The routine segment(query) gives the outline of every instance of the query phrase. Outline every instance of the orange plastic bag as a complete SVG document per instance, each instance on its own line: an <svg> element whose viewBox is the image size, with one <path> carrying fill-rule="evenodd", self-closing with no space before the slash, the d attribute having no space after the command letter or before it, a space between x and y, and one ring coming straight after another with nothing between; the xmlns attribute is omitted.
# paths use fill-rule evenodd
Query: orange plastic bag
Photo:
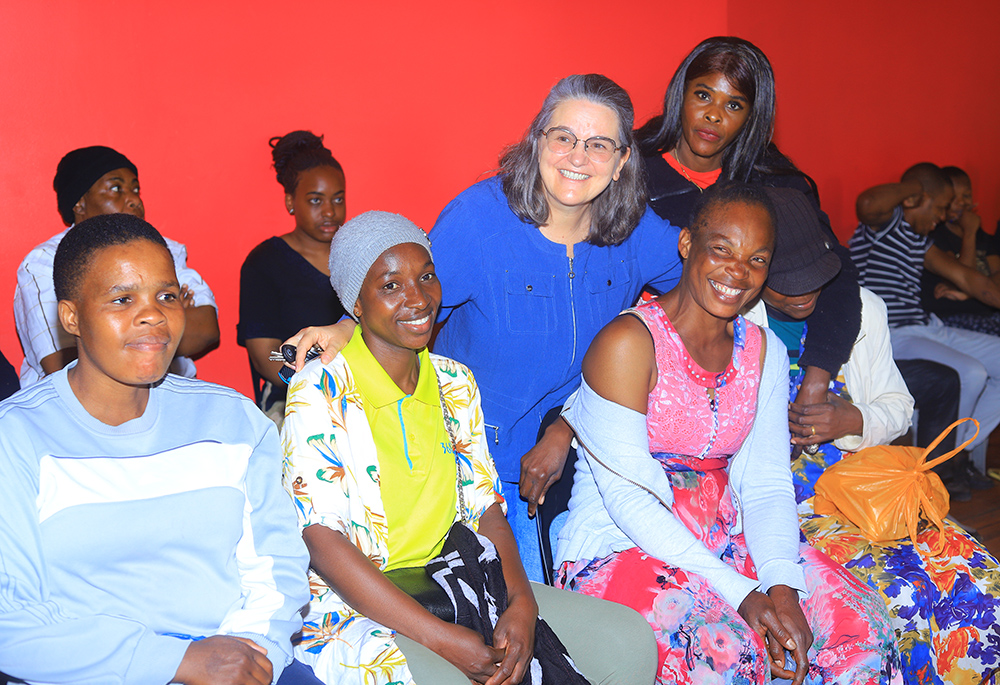
<svg viewBox="0 0 1000 685"><path fill-rule="evenodd" d="M908 534L915 547L919 520L922 515L943 533L942 519L948 514L950 503L949 495L939 476L930 469L952 457L973 441L978 434L979 424L974 419L966 418L955 422L939 435L928 448L893 446L874 446L846 456L839 462L826 469L816 482L814 511L820 515L838 514L858 526L867 539L876 542L887 542L903 538ZM929 462L926 457L950 432L964 421L974 421L977 434L955 449ZM938 547L931 555L939 554L945 540L942 534L938 539Z"/></svg>

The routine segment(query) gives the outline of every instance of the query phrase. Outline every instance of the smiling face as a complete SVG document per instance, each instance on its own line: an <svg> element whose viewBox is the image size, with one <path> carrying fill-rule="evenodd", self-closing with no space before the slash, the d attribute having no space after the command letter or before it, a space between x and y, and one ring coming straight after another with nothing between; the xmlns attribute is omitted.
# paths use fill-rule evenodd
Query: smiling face
<svg viewBox="0 0 1000 685"><path fill-rule="evenodd" d="M910 225L912 230L919 235L928 235L936 225L944 221L955 194L951 184L947 184L944 189L935 195L930 195L926 193L922 193L917 205L909 209L904 202L904 218Z"/></svg>
<svg viewBox="0 0 1000 685"><path fill-rule="evenodd" d="M962 178L952 178L952 182L955 194L953 199L949 206L947 213L947 221L951 223L957 223L965 211L973 207L973 201L971 183L968 179Z"/></svg>
<svg viewBox="0 0 1000 685"><path fill-rule="evenodd" d="M774 232L770 215L763 206L741 202L730 202L710 208L695 232L685 229L680 233L679 250L685 261L680 285L705 311L719 318L731 319L758 295L765 282L773 250Z"/></svg>
<svg viewBox="0 0 1000 685"><path fill-rule="evenodd" d="M73 208L75 224L95 216L120 213L130 214L144 219L144 206L141 198L138 178L130 169L122 168L105 173L77 202Z"/></svg>
<svg viewBox="0 0 1000 685"><path fill-rule="evenodd" d="M815 309L821 289L816 290L802 295L788 296L778 293L769 287L764 287L762 294L762 298L768 305L793 319L799 320L804 319L811 315Z"/></svg>
<svg viewBox="0 0 1000 685"><path fill-rule="evenodd" d="M298 177L298 182L294 194L286 194L285 198L286 208L295 215L296 231L308 238L315 241L328 244L336 232L344 222L346 214L345 179L342 171L330 166L319 166L301 172Z"/></svg>
<svg viewBox="0 0 1000 685"><path fill-rule="evenodd" d="M102 382L137 387L156 382L165 375L183 334L185 318L172 258L167 248L143 239L104 248L93 254L73 298L59 301L59 315L64 328L78 339L79 361L75 371Z"/></svg>
<svg viewBox="0 0 1000 685"><path fill-rule="evenodd" d="M404 350L417 351L429 343L441 298L441 288L430 256L425 248L414 243L403 243L384 252L372 265L367 274L354 309L366 343L375 357L381 361L385 353L394 354Z"/></svg>
<svg viewBox="0 0 1000 685"><path fill-rule="evenodd" d="M568 100L561 103L554 109L551 119L543 126L546 131L554 127L562 128L572 133L579 141L571 151L562 154L551 152L540 134L537 142L539 153L539 171L550 212L573 208L586 207L608 187L612 181L617 179L630 154L630 149L622 149L613 154L609 161L602 163L594 163L585 151L583 141L595 137L609 138L619 145L621 141L618 117L611 108L584 100Z"/></svg>
<svg viewBox="0 0 1000 685"><path fill-rule="evenodd" d="M738 90L720 72L711 72L688 81L685 89L682 111L682 134L675 149L678 160L690 169L701 173L721 168L723 151L738 137L749 115L751 106L748 98Z"/></svg>

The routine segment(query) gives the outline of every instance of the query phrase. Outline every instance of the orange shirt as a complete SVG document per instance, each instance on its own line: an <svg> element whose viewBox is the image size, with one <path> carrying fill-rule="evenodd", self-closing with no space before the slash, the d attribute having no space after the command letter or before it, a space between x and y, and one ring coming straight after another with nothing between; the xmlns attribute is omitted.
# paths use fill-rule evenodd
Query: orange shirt
<svg viewBox="0 0 1000 685"><path fill-rule="evenodd" d="M703 190L716 182L721 174L721 168L706 172L698 172L689 169L678 161L669 151L662 155L665 161L675 170L688 180Z"/></svg>

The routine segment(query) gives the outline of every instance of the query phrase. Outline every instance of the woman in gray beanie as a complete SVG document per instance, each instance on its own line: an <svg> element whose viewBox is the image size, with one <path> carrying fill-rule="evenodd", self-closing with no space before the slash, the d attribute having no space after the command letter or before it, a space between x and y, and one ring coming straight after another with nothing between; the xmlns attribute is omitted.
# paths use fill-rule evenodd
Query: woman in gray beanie
<svg viewBox="0 0 1000 685"><path fill-rule="evenodd" d="M478 389L467 366L427 351L442 296L427 237L422 230L400 215L375 211L362 214L342 226L331 242L330 279L346 311L359 323L348 343L331 362L313 361L291 379L282 434L286 463L283 482L296 501L304 538L311 554L311 603L297 655L328 683L369 682L497 683L550 682L530 675L547 667L536 652L536 621L540 608L559 633L577 640L570 647L582 670L599 679L614 671L626 682L651 682L655 650L649 628L639 616L610 603L528 583L510 527L496 469L488 451ZM386 579L385 571L425 566L439 555L459 521L491 541L502 564L508 604L498 603L490 640L466 627L442 621ZM575 616L590 615L589 630L574 629ZM616 658L592 654L600 641Z"/></svg>

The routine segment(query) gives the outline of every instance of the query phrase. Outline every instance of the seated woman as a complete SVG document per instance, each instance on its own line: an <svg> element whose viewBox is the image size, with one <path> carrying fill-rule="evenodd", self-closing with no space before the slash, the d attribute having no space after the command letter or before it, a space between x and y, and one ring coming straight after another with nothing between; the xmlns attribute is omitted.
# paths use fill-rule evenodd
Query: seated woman
<svg viewBox="0 0 1000 685"><path fill-rule="evenodd" d="M344 225L330 244L331 284L358 325L348 343L330 363L315 360L292 378L283 435L286 454L285 485L296 501L304 537L311 554L311 605L297 653L328 683L468 683L469 679L494 685L537 682L538 667L533 658L536 619L539 612L565 640L578 667L596 682L651 682L656 651L651 633L639 616L608 603L577 604L579 597L551 588L529 585L504 510L497 472L488 451L478 388L467 367L426 351L442 296L425 233L403 217L383 212L366 212ZM443 622L391 583L383 573L400 568L424 566L440 553L455 521L467 522L500 557L508 600L488 640L468 628ZM582 615L590 617L586 625L578 625Z"/></svg>
<svg viewBox="0 0 1000 685"><path fill-rule="evenodd" d="M323 138L308 131L294 131L284 136L272 138L270 142L277 179L285 191L284 205L296 224L291 232L269 238L252 250L241 267L239 322L237 326L237 343L247 348L258 406L281 427L287 386L277 375L283 363L270 359L271 352L278 349L281 342L303 327L335 323L345 314L329 282L329 242L346 218L345 177L341 166L323 144Z"/></svg>
<svg viewBox="0 0 1000 685"><path fill-rule="evenodd" d="M154 228L136 216L119 212L82 220L59 241L52 267L60 324L73 338L77 359L0 404L0 672L30 683L140 683L320 685L309 669L292 658L291 638L301 627L300 609L309 597L305 573L308 559L290 502L280 483L280 450L277 431L245 396L217 385L166 374L187 326L184 299L168 244Z"/></svg>
<svg viewBox="0 0 1000 685"><path fill-rule="evenodd" d="M862 288L862 329L847 362L831 384L827 403L806 407L793 402L788 413L794 442L807 448L792 464L801 528L811 545L826 553L882 595L899 640L905 683L979 683L1000 663L1000 599L1000 570L997 560L961 529L946 520L942 553L928 556L939 542L939 531L931 526L919 533L917 550L907 538L891 543L871 544L856 526L838 516L817 516L813 510L814 485L825 468L841 460L844 453L892 441L907 429L914 404L892 359L885 303L869 290ZM793 357L799 356L819 293L839 267L839 259L817 239L821 227L802 220L807 199L794 191L771 191L777 206L778 240L762 299L746 317L775 331ZM802 371L793 363L790 384L792 400Z"/></svg>
<svg viewBox="0 0 1000 685"><path fill-rule="evenodd" d="M767 682L772 674L795 682L882 683L898 680L899 658L884 605L873 592L822 553L800 544L788 458L787 399L787 355L778 338L737 315L763 288L774 243L773 210L764 189L739 183L708 189L678 243L684 265L679 286L613 320L596 338L583 362L583 386L563 412L582 444L567 521L558 538L559 585L637 608L653 626L659 645L659 683Z"/></svg>

